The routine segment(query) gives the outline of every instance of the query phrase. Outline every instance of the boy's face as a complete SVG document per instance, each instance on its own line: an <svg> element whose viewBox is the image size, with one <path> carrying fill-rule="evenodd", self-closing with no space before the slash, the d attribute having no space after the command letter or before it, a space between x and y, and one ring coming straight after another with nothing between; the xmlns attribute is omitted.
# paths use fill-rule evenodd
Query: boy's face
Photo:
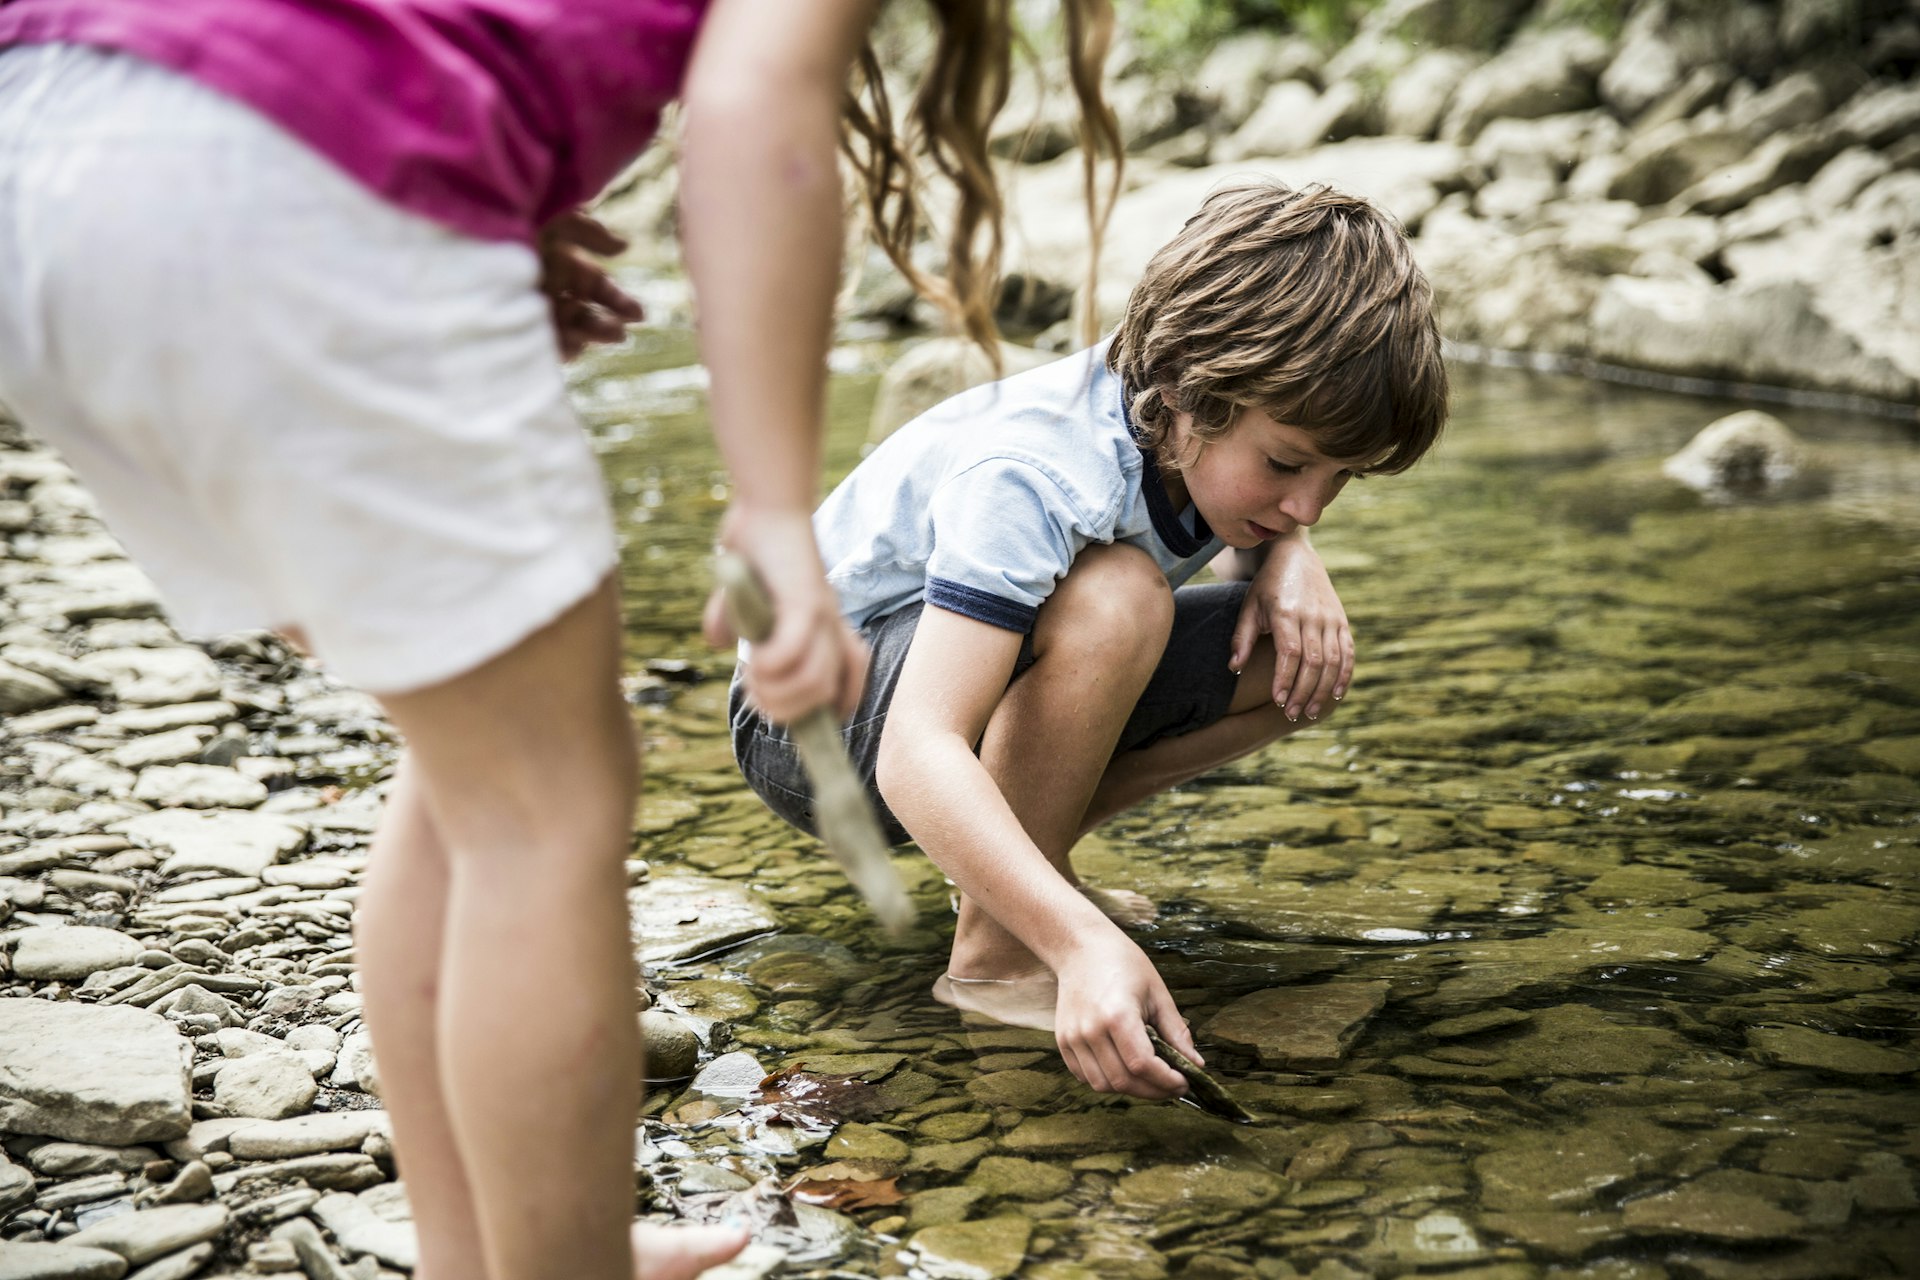
<svg viewBox="0 0 1920 1280"><path fill-rule="evenodd" d="M1193 458L1180 472L1189 497L1215 533L1230 547L1249 549L1315 523L1353 475L1359 463L1329 458L1319 452L1309 432L1277 422L1259 409L1245 407L1224 435L1202 446L1191 434L1191 415L1178 413L1174 426L1177 454Z"/></svg>

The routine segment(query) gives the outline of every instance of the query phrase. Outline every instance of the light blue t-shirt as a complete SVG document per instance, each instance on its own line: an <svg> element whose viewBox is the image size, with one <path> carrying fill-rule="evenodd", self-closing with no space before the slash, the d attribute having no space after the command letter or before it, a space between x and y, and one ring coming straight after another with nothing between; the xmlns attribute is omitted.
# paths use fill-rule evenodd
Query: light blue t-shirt
<svg viewBox="0 0 1920 1280"><path fill-rule="evenodd" d="M1223 547L1193 508L1174 513L1154 461L1133 435L1119 378L1105 366L1105 343L1061 360L960 394L904 425L877 448L828 497L814 517L815 534L844 615L856 628L919 600L1009 630L1030 631L1039 607L1087 544L1123 542L1148 552L1176 587L1194 574Z"/></svg>

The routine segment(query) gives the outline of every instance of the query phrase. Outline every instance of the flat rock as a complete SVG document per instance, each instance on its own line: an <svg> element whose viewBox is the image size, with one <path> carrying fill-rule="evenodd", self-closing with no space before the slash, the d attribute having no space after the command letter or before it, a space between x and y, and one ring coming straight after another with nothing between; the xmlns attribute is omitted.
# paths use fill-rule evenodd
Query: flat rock
<svg viewBox="0 0 1920 1280"><path fill-rule="evenodd" d="M291 1055L263 1053L238 1059L219 1069L214 1079L214 1099L231 1114L271 1120L285 1119L305 1113L318 1093L310 1068Z"/></svg>
<svg viewBox="0 0 1920 1280"><path fill-rule="evenodd" d="M269 794L264 784L227 767L201 764L184 763L149 767L141 773L133 791L133 798L159 806L201 809L249 809L264 802Z"/></svg>
<svg viewBox="0 0 1920 1280"><path fill-rule="evenodd" d="M217 1250L213 1242L203 1242L155 1261L129 1276L127 1280L186 1280L200 1272Z"/></svg>
<svg viewBox="0 0 1920 1280"><path fill-rule="evenodd" d="M159 1158L154 1148L143 1146L115 1147L96 1144L55 1141L37 1146L27 1154L27 1162L35 1171L45 1176L66 1178L108 1173L136 1173L148 1162Z"/></svg>
<svg viewBox="0 0 1920 1280"><path fill-rule="evenodd" d="M360 1194L336 1193L325 1195L313 1206L312 1214L332 1233L342 1250L353 1255L370 1255L390 1267L411 1271L417 1267L419 1249L416 1234L402 1184L387 1184Z"/></svg>
<svg viewBox="0 0 1920 1280"><path fill-rule="evenodd" d="M986 1073L968 1081L965 1086L967 1093L977 1101L990 1106L1030 1110L1057 1094L1068 1081L1062 1074L1023 1069L1013 1069Z"/></svg>
<svg viewBox="0 0 1920 1280"><path fill-rule="evenodd" d="M138 844L164 851L171 855L160 868L163 877L200 869L235 876L259 877L266 868L306 843L305 825L272 815L222 810L201 811L165 810L140 816L115 825L114 829Z"/></svg>
<svg viewBox="0 0 1920 1280"><path fill-rule="evenodd" d="M1207 1162L1192 1164L1163 1164L1123 1177L1113 1191L1114 1203L1130 1207L1162 1211L1190 1208L1209 1210L1253 1210L1274 1202L1290 1188L1287 1181L1257 1167Z"/></svg>
<svg viewBox="0 0 1920 1280"><path fill-rule="evenodd" d="M35 1179L31 1171L14 1164L0 1150L0 1215L31 1203L35 1196Z"/></svg>
<svg viewBox="0 0 1920 1280"><path fill-rule="evenodd" d="M691 1091L726 1098L744 1098L752 1094L767 1073L763 1065L749 1053L738 1051L720 1055L708 1063L694 1078L690 1086Z"/></svg>
<svg viewBox="0 0 1920 1280"><path fill-rule="evenodd" d="M78 661L89 676L109 682L116 697L125 705L171 705L218 699L220 691L220 673L214 661L201 651L184 645L166 648L124 648L104 650L87 655Z"/></svg>
<svg viewBox="0 0 1920 1280"><path fill-rule="evenodd" d="M387 1112L378 1110L361 1110L305 1115L290 1119L262 1121L234 1131L228 1136L227 1149L238 1159L282 1159L333 1151L358 1151L371 1133L391 1133Z"/></svg>
<svg viewBox="0 0 1920 1280"><path fill-rule="evenodd" d="M139 940L117 930L90 926L66 925L28 928L19 934L13 961L14 972L20 977L38 981L78 981L95 972L132 964L146 947Z"/></svg>
<svg viewBox="0 0 1920 1280"><path fill-rule="evenodd" d="M1304 987L1273 988L1246 996L1223 1009L1202 1028L1202 1035L1229 1046L1254 1052L1264 1066L1297 1069L1316 1069L1334 1066L1345 1056L1364 1025L1384 1005L1389 988L1386 982L1337 982Z"/></svg>
<svg viewBox="0 0 1920 1280"><path fill-rule="evenodd" d="M230 1218L229 1209L217 1204L164 1206L115 1216L86 1228L66 1240L75 1245L110 1250L136 1266L167 1254L211 1239L223 1231Z"/></svg>
<svg viewBox="0 0 1920 1280"><path fill-rule="evenodd" d="M1748 1046L1759 1056L1772 1063L1851 1075L1905 1075L1920 1069L1920 1058L1910 1053L1850 1037L1826 1033L1803 1027L1779 1026L1750 1028L1747 1033Z"/></svg>
<svg viewBox="0 0 1920 1280"><path fill-rule="evenodd" d="M701 877L661 877L629 890L630 917L637 941L636 956L644 964L688 959L718 951L775 929L778 922L770 907L756 894L734 882Z"/></svg>
<svg viewBox="0 0 1920 1280"><path fill-rule="evenodd" d="M1034 1224L1025 1217L1011 1215L932 1227L917 1232L908 1243L918 1256L917 1270L942 1280L995 1280L1015 1274L1024 1260Z"/></svg>
<svg viewBox="0 0 1920 1280"><path fill-rule="evenodd" d="M127 1260L118 1254L103 1249L76 1247L65 1243L0 1243L0 1280L119 1280L128 1270Z"/></svg>
<svg viewBox="0 0 1920 1280"><path fill-rule="evenodd" d="M1651 1234L1683 1234L1730 1241L1750 1241L1794 1238L1807 1228L1806 1220L1753 1194L1699 1185L1692 1185L1626 1202L1621 1215L1628 1230Z"/></svg>
<svg viewBox="0 0 1920 1280"><path fill-rule="evenodd" d="M110 762L123 768L138 770L165 765L172 765L195 759L214 735L214 729L206 724L180 727L140 736L110 750L106 757Z"/></svg>
<svg viewBox="0 0 1920 1280"><path fill-rule="evenodd" d="M26 999L0 1000L0 1131L33 1134L111 1145L171 1140L186 1135L190 1124L190 1045L167 1020L146 1010Z"/></svg>

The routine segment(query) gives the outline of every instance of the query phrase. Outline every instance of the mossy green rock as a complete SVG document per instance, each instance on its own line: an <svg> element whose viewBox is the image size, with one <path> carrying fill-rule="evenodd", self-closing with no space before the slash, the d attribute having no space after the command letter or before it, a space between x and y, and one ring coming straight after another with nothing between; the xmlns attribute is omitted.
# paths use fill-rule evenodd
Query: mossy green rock
<svg viewBox="0 0 1920 1280"><path fill-rule="evenodd" d="M744 984L720 979L698 979L689 981L670 983L668 993L685 1005L688 1011L703 1017L726 1021L744 1020L759 1012L761 1001Z"/></svg>
<svg viewBox="0 0 1920 1280"><path fill-rule="evenodd" d="M1030 1110L1056 1095L1069 1081L1063 1073L1018 1069L988 1073L968 1081L965 1087L968 1094L984 1105Z"/></svg>
<svg viewBox="0 0 1920 1280"><path fill-rule="evenodd" d="M909 1227L916 1229L946 1225L963 1221L968 1217L974 1205L989 1195L983 1188L965 1185L936 1187L914 1193L907 1197Z"/></svg>
<svg viewBox="0 0 1920 1280"><path fill-rule="evenodd" d="M1214 1210L1248 1210L1262 1207L1280 1198L1289 1188L1287 1181L1257 1167L1211 1163L1159 1165L1122 1178L1113 1193L1114 1202L1121 1206L1160 1211L1183 1208Z"/></svg>
<svg viewBox="0 0 1920 1280"><path fill-rule="evenodd" d="M1093 1112L1069 1113L1037 1116L1024 1121L1008 1132L1001 1141L1011 1151L1039 1154L1080 1155L1102 1152L1128 1150L1141 1145L1144 1133L1131 1115L1124 1111L1105 1110Z"/></svg>
<svg viewBox="0 0 1920 1280"><path fill-rule="evenodd" d="M1747 1031L1747 1043L1762 1060L1782 1065L1796 1066L1849 1075L1905 1075L1920 1068L1920 1056L1849 1037L1825 1033L1803 1027L1785 1026L1752 1028Z"/></svg>
<svg viewBox="0 0 1920 1280"><path fill-rule="evenodd" d="M895 1136L869 1125L851 1123L841 1125L827 1142L823 1153L828 1160L872 1160L897 1163L905 1161L911 1152L908 1144Z"/></svg>
<svg viewBox="0 0 1920 1280"><path fill-rule="evenodd" d="M1211 1040L1255 1053L1264 1066L1311 1069L1333 1066L1343 1058L1365 1024L1385 1003L1389 985L1384 982L1335 982L1306 987L1273 988L1254 993L1232 1003L1205 1024L1201 1033Z"/></svg>
<svg viewBox="0 0 1920 1280"><path fill-rule="evenodd" d="M992 1125L992 1117L986 1113L974 1111L962 1111L930 1117L920 1122L916 1130L925 1137L945 1142L957 1142L977 1137Z"/></svg>
<svg viewBox="0 0 1920 1280"><path fill-rule="evenodd" d="M914 1146L908 1157L906 1167L909 1172L957 1173L968 1168L995 1148L992 1138L981 1137L970 1141L938 1143L922 1143Z"/></svg>
<svg viewBox="0 0 1920 1280"><path fill-rule="evenodd" d="M918 1268L927 1275L942 1280L996 1280L1013 1275L1023 1264L1034 1224L1025 1217L1007 1215L982 1220L925 1228L910 1238L909 1246L918 1256Z"/></svg>
<svg viewBox="0 0 1920 1280"><path fill-rule="evenodd" d="M990 1156L981 1160L967 1179L967 1185L980 1188L995 1197L1028 1200L1044 1200L1064 1193L1073 1183L1072 1175L1068 1170L1049 1164L1016 1157Z"/></svg>
<svg viewBox="0 0 1920 1280"><path fill-rule="evenodd" d="M1628 1201L1622 1208L1622 1221L1629 1230L1656 1235L1681 1234L1731 1241L1753 1241L1791 1238L1805 1229L1805 1219L1760 1197L1731 1188L1711 1185L1708 1178L1698 1183Z"/></svg>

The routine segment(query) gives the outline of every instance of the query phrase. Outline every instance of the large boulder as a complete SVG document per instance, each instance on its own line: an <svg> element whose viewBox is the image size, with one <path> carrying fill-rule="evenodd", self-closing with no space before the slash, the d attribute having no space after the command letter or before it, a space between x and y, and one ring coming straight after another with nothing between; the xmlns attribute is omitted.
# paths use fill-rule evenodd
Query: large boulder
<svg viewBox="0 0 1920 1280"><path fill-rule="evenodd" d="M1455 49L1433 49L1419 55L1387 85L1381 103L1382 127L1384 133L1425 139L1432 137L1439 127L1461 83L1467 75L1485 60L1480 56Z"/></svg>
<svg viewBox="0 0 1920 1280"><path fill-rule="evenodd" d="M1663 473L1714 500L1761 497L1785 488L1800 473L1804 456L1799 441L1780 419L1759 410L1746 410L1722 417L1701 430L1687 445L1664 462Z"/></svg>
<svg viewBox="0 0 1920 1280"><path fill-rule="evenodd" d="M1597 104L1596 82L1609 50L1605 41L1593 32L1577 27L1549 28L1517 39L1505 50L1464 78L1439 133L1444 140L1465 144L1472 141L1487 124L1498 118L1530 118L1587 108Z"/></svg>
<svg viewBox="0 0 1920 1280"><path fill-rule="evenodd" d="M997 374L986 352L969 339L953 337L931 339L909 348L888 370L881 380L870 421L868 441L877 445L900 426L955 395L974 386L1035 367L1056 358L1050 354L1004 342L1000 344L1000 369Z"/></svg>
<svg viewBox="0 0 1920 1280"><path fill-rule="evenodd" d="M184 1136L191 1124L189 1067L192 1047L166 1019L145 1010L26 999L0 1000L0 1132L32 1134L114 1146L167 1141Z"/></svg>
<svg viewBox="0 0 1920 1280"><path fill-rule="evenodd" d="M1724 125L1706 125L1690 121L1677 121L1648 130L1636 136L1622 155L1620 168L1607 190L1610 197L1647 205L1663 204L1716 172L1745 160L1752 146L1745 133Z"/></svg>
<svg viewBox="0 0 1920 1280"><path fill-rule="evenodd" d="M1274 179L1298 187L1317 182L1371 199L1411 227L1432 209L1442 194L1465 185L1466 161L1460 149L1443 143L1380 138L1357 138L1283 158L1267 158L1190 170L1140 167L1139 184L1120 196L1102 248L1097 298L1097 315L1102 326L1116 322L1150 257L1185 224L1209 194L1225 186L1253 179ZM1030 181L1038 172L1030 170L1010 194L1008 267L1073 288L1086 272L1087 238L1079 203L1077 174L1052 175L1052 181Z"/></svg>
<svg viewBox="0 0 1920 1280"><path fill-rule="evenodd" d="M1864 349L1859 340L1819 308L1813 286L1795 279L1756 284L1723 284L1619 276L1604 281L1592 308L1591 353L1602 360L1670 373L1869 394L1908 402L1920 397L1920 382L1886 356Z"/></svg>
<svg viewBox="0 0 1920 1280"><path fill-rule="evenodd" d="M1714 215L1729 213L1776 189L1808 180L1841 150L1846 140L1842 131L1820 122L1767 136L1749 155L1727 166L1709 171L1675 197L1681 206Z"/></svg>
<svg viewBox="0 0 1920 1280"><path fill-rule="evenodd" d="M1300 38L1261 31L1248 31L1229 37L1212 48L1192 79L1193 89L1213 106L1213 129L1224 134L1237 129L1262 104L1272 86L1286 80L1304 81L1309 88L1318 88L1321 56L1312 44Z"/></svg>

